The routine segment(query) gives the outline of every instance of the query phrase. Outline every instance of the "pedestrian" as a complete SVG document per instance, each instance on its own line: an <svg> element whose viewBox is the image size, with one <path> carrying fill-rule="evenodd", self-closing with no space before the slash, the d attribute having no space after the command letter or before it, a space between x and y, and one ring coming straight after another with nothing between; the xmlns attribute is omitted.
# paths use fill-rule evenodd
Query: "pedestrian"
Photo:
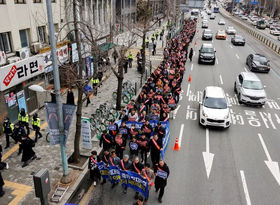
<svg viewBox="0 0 280 205"><path fill-rule="evenodd" d="M118 56L118 54L115 48L114 51L112 55L114 59L114 63L116 64Z"/></svg>
<svg viewBox="0 0 280 205"><path fill-rule="evenodd" d="M72 88L68 89L67 93L67 97L66 104L69 104L74 105L75 104L74 99L74 94L72 90Z"/></svg>
<svg viewBox="0 0 280 205"><path fill-rule="evenodd" d="M158 122L157 125L154 130L154 133L156 133L161 141L162 141L165 136L165 129L162 125L161 122Z"/></svg>
<svg viewBox="0 0 280 205"><path fill-rule="evenodd" d="M108 167L109 165L109 160L110 154L109 150L104 149L101 159L102 163L103 161ZM104 177L103 180L101 184L102 185L106 183L106 179Z"/></svg>
<svg viewBox="0 0 280 205"><path fill-rule="evenodd" d="M119 128L119 132L122 136L125 141L128 139L129 129L126 125L126 123L127 122L123 121L122 120L121 125Z"/></svg>
<svg viewBox="0 0 280 205"><path fill-rule="evenodd" d="M189 54L189 58L192 63L193 52L193 48L191 48Z"/></svg>
<svg viewBox="0 0 280 205"><path fill-rule="evenodd" d="M2 162L2 151L3 153L2 145L0 145L0 170L3 170L4 168L9 169L9 167L8 163Z"/></svg>
<svg viewBox="0 0 280 205"><path fill-rule="evenodd" d="M97 78L98 78L100 84L102 84L103 73L102 69L100 69L97 74Z"/></svg>
<svg viewBox="0 0 280 205"><path fill-rule="evenodd" d="M145 41L146 47L147 49L149 45L149 38L147 37Z"/></svg>
<svg viewBox="0 0 280 205"><path fill-rule="evenodd" d="M120 164L120 168L125 171L128 171L130 168L132 164L130 160L129 159L129 155L124 155L123 159L121 159ZM127 192L127 187L125 184L123 187L123 193L126 194Z"/></svg>
<svg viewBox="0 0 280 205"><path fill-rule="evenodd" d="M133 56L131 53L132 52L129 52L128 56L127 59L128 57L129 68L132 68Z"/></svg>
<svg viewBox="0 0 280 205"><path fill-rule="evenodd" d="M142 134L140 139L137 140L137 142L139 145L140 152L141 156L141 163L143 163L143 161L146 165L147 161L147 154L149 151L149 140L150 139L146 138L145 134Z"/></svg>
<svg viewBox="0 0 280 205"><path fill-rule="evenodd" d="M156 175L155 182L155 188L157 193L159 189L160 190L158 198L158 200L161 204L162 203L162 199L164 192L165 187L167 184L167 179L170 173L169 169L166 163L162 160L161 161L160 159L159 164L156 165L155 170Z"/></svg>
<svg viewBox="0 0 280 205"><path fill-rule="evenodd" d="M165 32L161 31L160 36L160 40L163 40L163 37L164 33Z"/></svg>
<svg viewBox="0 0 280 205"><path fill-rule="evenodd" d="M116 156L117 155L121 160L123 157L123 153L125 149L126 145L126 140L122 135L120 132L115 138Z"/></svg>
<svg viewBox="0 0 280 205"><path fill-rule="evenodd" d="M86 102L86 107L89 107L87 106L91 103L90 99L90 96L92 91L92 87L90 85L86 85L84 89L84 93L85 91L87 101Z"/></svg>
<svg viewBox="0 0 280 205"><path fill-rule="evenodd" d="M5 193L5 191L3 189L4 183L5 185L2 175L0 171L0 197L3 197Z"/></svg>
<svg viewBox="0 0 280 205"><path fill-rule="evenodd" d="M153 57L156 53L156 43L153 44L153 49L152 53Z"/></svg>
<svg viewBox="0 0 280 205"><path fill-rule="evenodd" d="M132 204L134 205L143 205L144 203L144 199L141 195L139 196L138 196L135 203Z"/></svg>
<svg viewBox="0 0 280 205"><path fill-rule="evenodd" d="M129 142L130 154L130 158L132 159L137 156L138 156L139 145L138 145L136 137L132 137L131 141Z"/></svg>
<svg viewBox="0 0 280 205"><path fill-rule="evenodd" d="M91 78L92 84L92 88L94 92L94 95L97 95L97 89L100 81L99 80L97 76L98 75L94 75L96 76Z"/></svg>
<svg viewBox="0 0 280 205"><path fill-rule="evenodd" d="M33 116L32 121L32 126L35 131L35 143L37 142L38 138L39 135L39 138L42 138L42 134L40 132L40 118L39 118L37 113L36 112Z"/></svg>
<svg viewBox="0 0 280 205"><path fill-rule="evenodd" d="M147 199L146 197L144 203L146 204L148 200L149 196L149 192L152 186L154 186L154 180L155 176L154 171L150 168L150 164L148 163L146 163L144 167L144 169L142 169L142 175L144 179L147 179L148 183L148 190Z"/></svg>
<svg viewBox="0 0 280 205"><path fill-rule="evenodd" d="M111 156L109 158L109 165L112 166L119 166L120 164L120 158L116 155L116 151L112 150L114 151L111 151ZM113 181L111 188L113 189L117 184L118 186L118 181Z"/></svg>
<svg viewBox="0 0 280 205"><path fill-rule="evenodd" d="M157 165L160 159L160 156L162 148L162 141L160 140L159 139L157 134L154 134L153 138L150 140L149 145L150 148L151 160L153 164L154 167L156 163Z"/></svg>
<svg viewBox="0 0 280 205"><path fill-rule="evenodd" d="M21 110L19 114L18 115L18 121L22 123L21 124L25 127L27 131L27 135L31 134L30 133L29 124L29 119L28 115L23 107L22 109L21 107Z"/></svg>
<svg viewBox="0 0 280 205"><path fill-rule="evenodd" d="M96 186L97 181L101 180L101 175L97 165L100 160L99 156L97 156L97 152L94 150L90 153L92 154L89 159L88 168L90 171L90 177L92 181L93 179L93 185Z"/></svg>
<svg viewBox="0 0 280 205"><path fill-rule="evenodd" d="M10 145L10 136L12 136L14 128L14 124L10 122L10 120L7 116L4 120L3 127L3 132L5 133L6 139L6 145L4 149L7 149Z"/></svg>
<svg viewBox="0 0 280 205"><path fill-rule="evenodd" d="M22 156L22 160L21 160L23 163L22 167L24 167L28 165L29 163L30 158L32 160L36 159L37 157L34 151L33 150L34 145L35 147L35 142L30 138L26 135L24 135L23 134L22 139L20 143L21 148L22 146L22 152L23 152Z"/></svg>
<svg viewBox="0 0 280 205"><path fill-rule="evenodd" d="M125 58L124 60L123 69L124 67L124 72L127 73L128 71L128 66L129 62L127 58Z"/></svg>
<svg viewBox="0 0 280 205"><path fill-rule="evenodd" d="M124 109L123 108L119 117L119 120L121 120L121 122L125 122L128 121L128 115L126 114L126 110Z"/></svg>
<svg viewBox="0 0 280 205"><path fill-rule="evenodd" d="M102 147L103 144L103 149L106 150L110 150L110 149L113 145L113 141L112 137L108 134L106 130L104 130L103 133L100 138L99 146Z"/></svg>
<svg viewBox="0 0 280 205"><path fill-rule="evenodd" d="M21 124L20 122L19 122L15 124L15 127L13 131L12 137L15 141L15 143L19 143L18 142L20 143L22 140L22 136L26 135L25 129L24 128ZM23 147L19 146L19 150L18 154L19 156L22 152L22 148Z"/></svg>
<svg viewBox="0 0 280 205"><path fill-rule="evenodd" d="M56 95L54 90L52 90L50 91L51 99L51 103L56 103Z"/></svg>
<svg viewBox="0 0 280 205"><path fill-rule="evenodd" d="M131 168L131 172L132 171L139 174L140 175L144 167L142 163L140 163L139 158L137 155L134 159L134 162L133 160L130 170ZM136 192L134 198L137 199L138 199L139 192Z"/></svg>

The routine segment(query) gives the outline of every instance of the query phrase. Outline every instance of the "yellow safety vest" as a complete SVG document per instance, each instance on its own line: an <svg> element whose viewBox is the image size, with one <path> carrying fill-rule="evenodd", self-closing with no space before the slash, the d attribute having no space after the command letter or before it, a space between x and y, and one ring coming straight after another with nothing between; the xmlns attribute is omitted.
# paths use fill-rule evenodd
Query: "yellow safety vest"
<svg viewBox="0 0 280 205"><path fill-rule="evenodd" d="M24 122L28 123L29 119L28 115L26 113L25 116L21 116L20 112L18 115L18 121Z"/></svg>
<svg viewBox="0 0 280 205"><path fill-rule="evenodd" d="M32 125L39 127L40 127L40 119L38 117L36 121L34 121L33 117L32 119Z"/></svg>
<svg viewBox="0 0 280 205"><path fill-rule="evenodd" d="M153 34L151 38L155 40L156 39L154 35Z"/></svg>
<svg viewBox="0 0 280 205"><path fill-rule="evenodd" d="M149 39L146 39L145 42L148 43L149 43Z"/></svg>
<svg viewBox="0 0 280 205"><path fill-rule="evenodd" d="M14 124L12 123L10 123L10 127L13 132L14 129ZM3 131L5 131L5 127L4 126L2 127Z"/></svg>
<svg viewBox="0 0 280 205"><path fill-rule="evenodd" d="M93 84L98 84L99 83L99 79L97 78L98 79L94 79L92 78L91 80Z"/></svg>
<svg viewBox="0 0 280 205"><path fill-rule="evenodd" d="M132 54L128 54L128 59L133 59L133 55Z"/></svg>
<svg viewBox="0 0 280 205"><path fill-rule="evenodd" d="M159 35L159 32L156 32L155 35Z"/></svg>

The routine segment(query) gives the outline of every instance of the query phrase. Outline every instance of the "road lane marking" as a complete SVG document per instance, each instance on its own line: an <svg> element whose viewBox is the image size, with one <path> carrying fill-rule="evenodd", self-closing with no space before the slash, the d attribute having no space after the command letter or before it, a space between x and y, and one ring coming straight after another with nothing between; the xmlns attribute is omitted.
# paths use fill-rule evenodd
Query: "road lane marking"
<svg viewBox="0 0 280 205"><path fill-rule="evenodd" d="M211 172L211 170L212 166L214 157L214 154L212 153L210 153L210 149L209 136L209 130L210 129L206 128L206 151L204 152L202 152L203 157L206 171L207 176L208 180Z"/></svg>
<svg viewBox="0 0 280 205"><path fill-rule="evenodd" d="M239 59L240 59L239 55L237 54L236 53L236 58Z"/></svg>
<svg viewBox="0 0 280 205"><path fill-rule="evenodd" d="M173 115L173 119L175 119L178 111L181 105L178 105L176 109L174 110Z"/></svg>
<svg viewBox="0 0 280 205"><path fill-rule="evenodd" d="M186 96L188 97L189 96L190 88L190 84L188 84Z"/></svg>
<svg viewBox="0 0 280 205"><path fill-rule="evenodd" d="M83 197L80 203L78 204L82 205L86 205L86 202L88 202L88 199L94 188L95 187L93 183L92 184L85 195Z"/></svg>
<svg viewBox="0 0 280 205"><path fill-rule="evenodd" d="M230 44L230 48L233 48L232 44L231 46Z"/></svg>
<svg viewBox="0 0 280 205"><path fill-rule="evenodd" d="M221 75L219 75L220 80L221 84L222 86L223 84L223 80Z"/></svg>
<svg viewBox="0 0 280 205"><path fill-rule="evenodd" d="M193 54L193 58L195 56L196 52L194 50Z"/></svg>
<svg viewBox="0 0 280 205"><path fill-rule="evenodd" d="M216 64L219 64L218 58L216 58Z"/></svg>
<svg viewBox="0 0 280 205"><path fill-rule="evenodd" d="M209 141L209 130L210 129L206 128L206 152L210 153L208 152L210 152Z"/></svg>
<svg viewBox="0 0 280 205"><path fill-rule="evenodd" d="M245 66L244 68L245 72L248 72L247 68Z"/></svg>
<svg viewBox="0 0 280 205"><path fill-rule="evenodd" d="M259 138L263 147L265 153L268 160L268 161L272 161L271 157L265 144L262 136L259 132L258 134Z"/></svg>
<svg viewBox="0 0 280 205"><path fill-rule="evenodd" d="M191 66L191 72L193 69L193 63Z"/></svg>
<svg viewBox="0 0 280 205"><path fill-rule="evenodd" d="M246 202L247 205L251 205L251 202L248 189L246 181L245 175L243 170L240 170L241 179L244 191Z"/></svg>
<svg viewBox="0 0 280 205"><path fill-rule="evenodd" d="M179 147L181 147L182 137L183 136L184 124L181 124L181 126L179 136Z"/></svg>

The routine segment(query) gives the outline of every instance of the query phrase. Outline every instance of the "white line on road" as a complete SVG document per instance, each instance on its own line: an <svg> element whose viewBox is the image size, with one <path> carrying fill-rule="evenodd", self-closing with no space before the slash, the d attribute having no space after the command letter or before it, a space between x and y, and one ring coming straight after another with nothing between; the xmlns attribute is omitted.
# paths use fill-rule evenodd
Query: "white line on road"
<svg viewBox="0 0 280 205"><path fill-rule="evenodd" d="M220 80L221 84L222 86L223 84L223 80L221 75L219 75Z"/></svg>
<svg viewBox="0 0 280 205"><path fill-rule="evenodd" d="M251 202L248 189L246 181L245 175L243 170L240 170L241 179L244 191L246 202L247 205L251 205Z"/></svg>
<svg viewBox="0 0 280 205"><path fill-rule="evenodd" d="M210 153L208 152L210 152L209 141L209 130L210 129L206 128L206 152Z"/></svg>
<svg viewBox="0 0 280 205"><path fill-rule="evenodd" d="M218 58L216 58L216 64L219 64Z"/></svg>
<svg viewBox="0 0 280 205"><path fill-rule="evenodd" d="M195 56L196 52L194 50L193 54L193 58Z"/></svg>
<svg viewBox="0 0 280 205"><path fill-rule="evenodd" d="M233 48L232 44L231 46L230 44L230 48Z"/></svg>
<svg viewBox="0 0 280 205"><path fill-rule="evenodd" d="M264 142L262 135L259 133L258 134L259 138L263 147L265 153L268 160L268 161L272 161L271 157Z"/></svg>
<svg viewBox="0 0 280 205"><path fill-rule="evenodd" d="M193 63L191 66L191 72L193 69Z"/></svg>
<svg viewBox="0 0 280 205"><path fill-rule="evenodd" d="M190 88L190 84L188 84L186 96L188 97L189 96Z"/></svg>
<svg viewBox="0 0 280 205"><path fill-rule="evenodd" d="M210 129L206 128L206 151L204 152L202 152L205 166L207 176L208 180L211 172L212 164L213 164L214 154L212 153L210 153L210 149L209 136L209 130Z"/></svg>
<svg viewBox="0 0 280 205"><path fill-rule="evenodd" d="M245 72L248 72L247 68L245 66L244 68Z"/></svg>
<svg viewBox="0 0 280 205"><path fill-rule="evenodd" d="M240 59L239 55L237 54L236 53L236 58L239 59Z"/></svg>
<svg viewBox="0 0 280 205"><path fill-rule="evenodd" d="M173 111L173 119L175 119L178 111L181 105L176 106L178 107Z"/></svg>
<svg viewBox="0 0 280 205"><path fill-rule="evenodd" d="M181 147L182 137L183 136L184 124L181 124L181 127L179 137L179 147Z"/></svg>

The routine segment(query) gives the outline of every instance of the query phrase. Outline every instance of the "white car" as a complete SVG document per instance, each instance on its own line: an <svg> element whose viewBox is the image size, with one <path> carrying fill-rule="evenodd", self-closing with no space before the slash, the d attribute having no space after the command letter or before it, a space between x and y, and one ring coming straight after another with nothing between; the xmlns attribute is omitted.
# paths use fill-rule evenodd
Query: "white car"
<svg viewBox="0 0 280 205"><path fill-rule="evenodd" d="M251 72L241 72L237 77L235 82L234 85L234 90L237 94L239 103L241 104L242 103L261 106L265 104L267 99L266 94L266 93L260 79L257 76L257 75Z"/></svg>
<svg viewBox="0 0 280 205"><path fill-rule="evenodd" d="M235 31L234 27L230 26L228 28L227 26L226 33L230 35L235 35L236 33L236 29Z"/></svg>
<svg viewBox="0 0 280 205"><path fill-rule="evenodd" d="M226 96L223 89L220 87L213 86L210 86L206 87L203 93L202 101L200 104L200 114L199 123L204 126L215 126L219 127L228 128L231 124L231 117L227 101Z"/></svg>
<svg viewBox="0 0 280 205"><path fill-rule="evenodd" d="M248 17L244 16L242 16L241 19L244 20L248 20Z"/></svg>
<svg viewBox="0 0 280 205"><path fill-rule="evenodd" d="M270 29L270 34L275 35L280 35L280 28L272 27Z"/></svg>
<svg viewBox="0 0 280 205"><path fill-rule="evenodd" d="M220 19L218 23L218 25L225 25L225 21L222 19Z"/></svg>

